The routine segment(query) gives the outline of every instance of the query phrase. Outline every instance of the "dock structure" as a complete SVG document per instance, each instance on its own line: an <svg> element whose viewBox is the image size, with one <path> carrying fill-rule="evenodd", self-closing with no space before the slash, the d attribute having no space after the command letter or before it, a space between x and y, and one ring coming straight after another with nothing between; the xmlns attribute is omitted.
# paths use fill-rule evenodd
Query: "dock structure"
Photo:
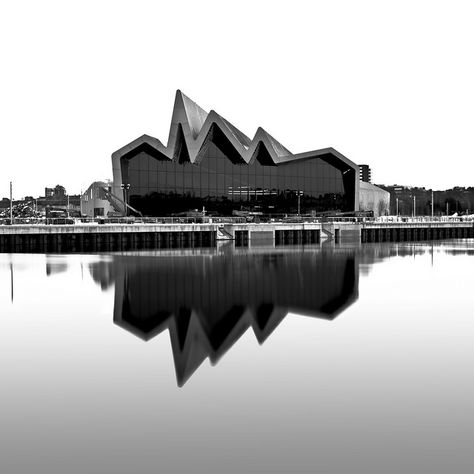
<svg viewBox="0 0 474 474"><path fill-rule="evenodd" d="M334 238L337 243L340 239L348 241L358 241L362 243L383 242L426 241L446 239L469 238L474 238L474 221L471 219L454 218L450 219L448 218L433 220L426 218L415 218L413 219L401 219L390 221L378 219L366 219L359 222L352 222L348 219L340 221L338 220L332 220L322 223L322 232L326 234L329 238Z"/></svg>
<svg viewBox="0 0 474 474"><path fill-rule="evenodd" d="M321 224L317 223L256 224L252 223L190 223L156 224L138 223L140 224L105 224L19 225L0 226L0 252L42 253L47 252L84 252L121 251L143 249L209 247L215 245L217 240L234 240L237 245L245 246L251 241L275 241L276 245L320 243Z"/></svg>
<svg viewBox="0 0 474 474"><path fill-rule="evenodd" d="M216 238L216 229L214 225L204 224L140 224L135 225L127 224L74 224L56 225L22 225L0 226L0 252L24 252L28 253L59 252L85 252L122 251L154 248L201 247L214 246Z"/></svg>
<svg viewBox="0 0 474 474"><path fill-rule="evenodd" d="M0 252L46 253L59 252L90 252L121 251L145 249L214 247L217 241L234 241L236 246L256 245L263 243L277 246L282 245L317 244L326 239L342 242L367 243L376 242L393 242L433 240L459 238L474 238L474 220L453 219L442 221L415 220L390 222L375 220L359 220L355 219L335 220L322 219L318 221L274 222L254 223L223 221L202 223L194 222L154 223L139 222L131 223L98 223L38 224L0 225Z"/></svg>
<svg viewBox="0 0 474 474"><path fill-rule="evenodd" d="M361 227L361 243L374 242L390 242L413 241L427 241L447 239L474 238L474 225L472 221L446 221L424 222L407 222L403 223L391 222L367 223Z"/></svg>

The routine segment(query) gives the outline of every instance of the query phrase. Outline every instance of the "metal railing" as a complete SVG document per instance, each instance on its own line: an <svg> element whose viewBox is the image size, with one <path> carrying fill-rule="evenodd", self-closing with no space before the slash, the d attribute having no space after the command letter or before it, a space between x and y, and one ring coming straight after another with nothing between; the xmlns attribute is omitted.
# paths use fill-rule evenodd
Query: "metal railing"
<svg viewBox="0 0 474 474"><path fill-rule="evenodd" d="M16 218L10 219L0 218L0 225L92 225L108 225L115 224L126 225L149 224L197 224L220 223L246 223L246 218L216 217L126 217L112 217L110 218Z"/></svg>
<svg viewBox="0 0 474 474"><path fill-rule="evenodd" d="M444 223L448 224L455 223L474 223L474 216L437 216L433 217L429 216L407 217L386 216L376 218L364 218L362 221L363 224L373 224L390 226L402 224L437 224Z"/></svg>
<svg viewBox="0 0 474 474"><path fill-rule="evenodd" d="M474 216L438 216L434 217L428 216L411 217L383 216L381 217L330 217L322 218L322 222L339 223L344 223L377 224L381 224L388 223L386 224L411 223L438 223L442 222L446 223L461 222L474 222Z"/></svg>
<svg viewBox="0 0 474 474"><path fill-rule="evenodd" d="M288 223L340 223L373 224L385 224L390 225L397 224L430 223L457 223L474 222L474 216L444 216L432 217L428 216L408 217L385 216L377 218L361 217L320 217L289 215L281 217L272 216L244 217L207 216L201 217L105 217L89 218L85 217L77 218L37 218L33 217L27 218L0 218L0 225L107 225L116 224L125 225L148 224L225 224Z"/></svg>

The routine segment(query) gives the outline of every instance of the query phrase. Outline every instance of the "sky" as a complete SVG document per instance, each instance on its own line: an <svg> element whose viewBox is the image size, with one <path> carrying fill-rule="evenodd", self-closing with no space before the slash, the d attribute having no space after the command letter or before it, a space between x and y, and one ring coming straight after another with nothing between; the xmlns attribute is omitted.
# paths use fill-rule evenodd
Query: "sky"
<svg viewBox="0 0 474 474"><path fill-rule="evenodd" d="M14 1L0 5L0 137L1 143L0 198L9 194L9 182L13 180L14 198L43 195L45 187L63 184L71 195L87 188L91 182L112 177L111 153L145 133L167 142L175 91L180 89L207 111L214 109L251 138L260 125L294 153L332 146L357 164L370 164L374 183L411 185L437 189L474 185L474 65L472 49L474 42L474 3L470 1L299 1L141 1Z"/></svg>

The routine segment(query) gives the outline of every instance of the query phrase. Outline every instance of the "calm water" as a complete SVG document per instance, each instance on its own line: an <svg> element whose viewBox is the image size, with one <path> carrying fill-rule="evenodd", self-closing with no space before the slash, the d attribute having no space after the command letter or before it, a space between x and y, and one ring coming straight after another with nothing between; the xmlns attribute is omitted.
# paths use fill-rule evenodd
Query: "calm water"
<svg viewBox="0 0 474 474"><path fill-rule="evenodd" d="M203 250L148 252L108 255L0 255L0 473L130 473L135 472L192 473L474 473L474 311L474 241L462 240L428 244L367 244L361 247L330 246L234 249L230 246Z"/></svg>

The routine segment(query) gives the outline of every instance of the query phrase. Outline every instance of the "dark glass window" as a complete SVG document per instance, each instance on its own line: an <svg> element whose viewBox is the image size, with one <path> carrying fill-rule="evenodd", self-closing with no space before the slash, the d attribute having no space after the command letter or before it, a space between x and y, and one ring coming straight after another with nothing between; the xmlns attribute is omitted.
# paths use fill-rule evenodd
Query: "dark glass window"
<svg viewBox="0 0 474 474"><path fill-rule="evenodd" d="M321 212L329 210L352 211L354 204L355 171L351 170L344 175L340 170L320 158L311 158L295 162L284 163L278 166L261 164L257 159L252 164L232 163L211 141L206 151L196 164L167 160L158 160L144 152L138 154L122 163L123 181L130 184L129 196L132 206L138 209L145 215L168 215L188 212L195 209L201 210L204 205L208 211L226 215L232 214L233 210L255 210L266 212L287 214L297 211L297 191L303 191L301 202L301 213Z"/></svg>

